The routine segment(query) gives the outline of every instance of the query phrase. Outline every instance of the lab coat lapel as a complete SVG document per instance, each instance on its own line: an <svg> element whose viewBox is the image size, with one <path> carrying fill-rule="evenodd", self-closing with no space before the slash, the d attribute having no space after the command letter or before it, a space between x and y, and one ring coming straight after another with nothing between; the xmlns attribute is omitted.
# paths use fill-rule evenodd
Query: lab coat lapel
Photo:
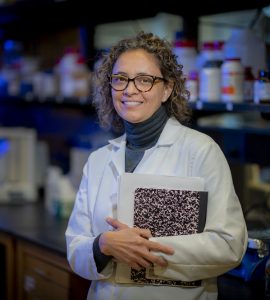
<svg viewBox="0 0 270 300"><path fill-rule="evenodd" d="M160 168L164 158L164 150L172 146L176 141L184 136L185 130L183 126L174 118L170 118L167 122L156 145L152 148L145 151L144 155L141 161L138 165L134 172L139 173L159 173L163 171ZM125 134L114 140L109 141L112 146L112 152L110 166L114 175L115 179L120 175L125 172L125 156L126 138ZM169 165L166 170L171 168Z"/></svg>
<svg viewBox="0 0 270 300"><path fill-rule="evenodd" d="M115 178L116 180L118 176L125 172L125 152L126 142L125 135L122 136L116 139L112 140L109 141L112 146L112 149L111 160L109 164L110 168L111 168Z"/></svg>
<svg viewBox="0 0 270 300"><path fill-rule="evenodd" d="M170 154L169 150L172 145L180 138L184 135L184 128L175 118L170 118L167 122L156 145L152 148L145 151L143 158L134 171L135 173L156 174L170 174L175 166L172 165L173 161L173 156L169 163L166 156ZM168 164L164 165L164 160Z"/></svg>

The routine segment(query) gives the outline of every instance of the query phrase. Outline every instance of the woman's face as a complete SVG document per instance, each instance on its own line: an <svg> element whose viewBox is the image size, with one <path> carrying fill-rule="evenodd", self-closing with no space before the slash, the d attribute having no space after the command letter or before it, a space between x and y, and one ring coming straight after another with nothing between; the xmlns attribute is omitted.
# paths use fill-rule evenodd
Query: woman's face
<svg viewBox="0 0 270 300"><path fill-rule="evenodd" d="M113 104L117 112L121 118L132 123L138 123L146 120L152 116L162 104L167 101L172 91L171 85L167 84L161 80L156 80L150 91L144 92L139 91L134 85L134 81L130 81L127 87L122 91L116 91L111 88L112 94ZM113 68L112 74L119 74L132 79L136 76L141 75L149 75L162 77L156 58L151 54L142 49L135 50L130 50L120 55Z"/></svg>

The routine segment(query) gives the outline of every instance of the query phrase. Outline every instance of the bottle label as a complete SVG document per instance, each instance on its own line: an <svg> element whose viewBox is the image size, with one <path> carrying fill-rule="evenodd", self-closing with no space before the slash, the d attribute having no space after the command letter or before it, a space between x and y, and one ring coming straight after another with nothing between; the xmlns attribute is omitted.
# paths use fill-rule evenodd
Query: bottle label
<svg viewBox="0 0 270 300"><path fill-rule="evenodd" d="M200 74L199 97L201 101L212 102L219 102L220 96L220 68L203 68L200 73Z"/></svg>
<svg viewBox="0 0 270 300"><path fill-rule="evenodd" d="M241 72L224 72L222 73L221 94L222 100L229 101L242 101L243 99L243 92L244 88L243 83L244 83L243 79L243 73Z"/></svg>
<svg viewBox="0 0 270 300"><path fill-rule="evenodd" d="M186 88L190 93L190 99L189 97L190 102L194 102L198 100L198 81L196 80L192 80L188 79L186 82Z"/></svg>

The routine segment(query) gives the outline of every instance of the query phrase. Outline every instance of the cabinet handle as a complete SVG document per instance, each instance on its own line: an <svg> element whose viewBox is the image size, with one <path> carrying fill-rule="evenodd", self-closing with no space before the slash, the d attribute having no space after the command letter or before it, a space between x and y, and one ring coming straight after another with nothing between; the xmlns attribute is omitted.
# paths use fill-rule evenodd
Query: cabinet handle
<svg viewBox="0 0 270 300"><path fill-rule="evenodd" d="M34 268L35 273L36 273L41 276L43 277L46 276L46 272L42 269L38 268Z"/></svg>
<svg viewBox="0 0 270 300"><path fill-rule="evenodd" d="M32 276L26 275L24 277L24 290L29 293L33 290L34 290L36 286L36 282L35 280Z"/></svg>

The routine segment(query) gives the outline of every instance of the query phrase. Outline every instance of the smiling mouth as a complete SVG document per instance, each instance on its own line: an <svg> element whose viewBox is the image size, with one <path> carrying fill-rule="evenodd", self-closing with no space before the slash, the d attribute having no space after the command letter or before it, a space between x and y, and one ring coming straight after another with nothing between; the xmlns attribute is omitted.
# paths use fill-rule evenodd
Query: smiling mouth
<svg viewBox="0 0 270 300"><path fill-rule="evenodd" d="M143 102L139 101L121 101L121 103L127 106L137 106L143 104Z"/></svg>

